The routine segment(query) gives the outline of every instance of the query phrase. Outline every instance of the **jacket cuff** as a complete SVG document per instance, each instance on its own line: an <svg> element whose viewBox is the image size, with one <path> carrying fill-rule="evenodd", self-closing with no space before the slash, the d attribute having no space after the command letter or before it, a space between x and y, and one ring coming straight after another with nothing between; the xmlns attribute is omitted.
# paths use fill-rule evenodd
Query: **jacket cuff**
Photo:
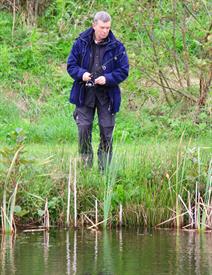
<svg viewBox="0 0 212 275"><path fill-rule="evenodd" d="M86 69L82 69L82 68L78 71L78 75L77 75L80 81L81 79L82 81L83 74L88 71Z"/></svg>
<svg viewBox="0 0 212 275"><path fill-rule="evenodd" d="M114 83L111 73L107 73L109 74L104 74L105 78L106 78L106 82L105 85L109 86L113 86L114 84Z"/></svg>

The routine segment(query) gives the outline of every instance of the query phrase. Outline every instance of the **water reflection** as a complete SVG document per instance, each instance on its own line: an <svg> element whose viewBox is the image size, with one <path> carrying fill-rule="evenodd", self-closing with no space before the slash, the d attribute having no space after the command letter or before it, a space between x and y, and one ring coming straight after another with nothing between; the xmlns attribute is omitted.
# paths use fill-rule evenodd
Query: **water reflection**
<svg viewBox="0 0 212 275"><path fill-rule="evenodd" d="M66 266L67 266L66 270L66 274L68 275L72 274L76 274L77 272L77 231L74 231L73 242L73 252L72 254L74 255L71 255L71 248L70 235L70 231L67 231L66 234Z"/></svg>
<svg viewBox="0 0 212 275"><path fill-rule="evenodd" d="M95 243L94 248L94 252L95 258L94 259L95 263L95 267L97 265L98 253L98 232L96 229L95 234L95 241L94 245Z"/></svg>
<svg viewBox="0 0 212 275"><path fill-rule="evenodd" d="M101 272L102 272L109 275L110 274L114 274L113 265L112 253L111 248L112 250L111 243L111 232L105 231L103 237L103 264Z"/></svg>
<svg viewBox="0 0 212 275"><path fill-rule="evenodd" d="M66 256L67 266L67 270L66 274L69 275L71 274L71 265L70 250L70 235L68 230L66 233Z"/></svg>
<svg viewBox="0 0 212 275"><path fill-rule="evenodd" d="M121 253L123 250L123 240L122 231L122 227L119 231L119 249Z"/></svg>
<svg viewBox="0 0 212 275"><path fill-rule="evenodd" d="M75 229L74 233L74 237L73 252L73 274L76 274L77 270L77 232Z"/></svg>
<svg viewBox="0 0 212 275"><path fill-rule="evenodd" d="M48 231L44 231L43 236L43 240L44 256L44 265L46 271L48 269L49 253L49 233Z"/></svg>
<svg viewBox="0 0 212 275"><path fill-rule="evenodd" d="M187 272L190 274L212 274L212 254L211 250L212 246L212 241L211 234L198 234L197 232L193 232L185 233L187 237L185 242L185 238L182 238L180 232L176 234L176 262L177 274L181 274L185 272L184 267L187 266Z"/></svg>
<svg viewBox="0 0 212 275"><path fill-rule="evenodd" d="M7 261L8 262L10 263L9 270L10 274L15 274L16 269L15 266L14 254L15 240L15 236L14 234L12 235L2 235L1 242L1 255L0 259L1 267L1 274L4 275L6 274Z"/></svg>
<svg viewBox="0 0 212 275"><path fill-rule="evenodd" d="M212 266L212 233L200 234L193 232L183 232L161 231L150 233L147 232L119 230L121 231L105 231L101 232L95 231L71 231L56 231L28 234L18 234L15 239L10 236L1 236L0 272L2 275L11 274L19 274L23 275L34 274L60 274L105 275L116 274L114 275L151 274L205 274L203 275L211 274Z"/></svg>

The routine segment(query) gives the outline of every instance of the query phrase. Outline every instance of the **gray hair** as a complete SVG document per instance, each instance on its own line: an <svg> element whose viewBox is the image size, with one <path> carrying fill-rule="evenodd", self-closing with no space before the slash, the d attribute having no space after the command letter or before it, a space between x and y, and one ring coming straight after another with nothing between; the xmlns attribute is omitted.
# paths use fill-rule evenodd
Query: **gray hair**
<svg viewBox="0 0 212 275"><path fill-rule="evenodd" d="M100 20L105 23L111 21L111 17L107 12L103 11L100 11L96 13L94 17L93 22L95 23L99 20Z"/></svg>

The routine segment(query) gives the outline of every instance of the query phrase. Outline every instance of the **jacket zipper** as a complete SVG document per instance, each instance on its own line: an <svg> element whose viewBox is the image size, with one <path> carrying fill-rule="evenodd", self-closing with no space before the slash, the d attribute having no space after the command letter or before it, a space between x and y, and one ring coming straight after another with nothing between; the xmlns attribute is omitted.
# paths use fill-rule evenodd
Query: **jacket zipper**
<svg viewBox="0 0 212 275"><path fill-rule="evenodd" d="M104 58L106 53L114 48L116 48L112 45L116 43L116 41L115 41L108 47L106 47L106 48L103 55L102 61L103 63Z"/></svg>
<svg viewBox="0 0 212 275"><path fill-rule="evenodd" d="M85 40L81 38L86 44L84 53L82 57L81 64L81 68L85 57L87 48L88 46L88 42ZM84 83L82 87L81 85L81 88L79 92L79 102L81 106L82 103L82 90L84 87Z"/></svg>
<svg viewBox="0 0 212 275"><path fill-rule="evenodd" d="M88 46L88 42L85 40L81 38L86 44L84 53L82 57L81 64L81 68L83 63L83 62L86 52L86 50Z"/></svg>

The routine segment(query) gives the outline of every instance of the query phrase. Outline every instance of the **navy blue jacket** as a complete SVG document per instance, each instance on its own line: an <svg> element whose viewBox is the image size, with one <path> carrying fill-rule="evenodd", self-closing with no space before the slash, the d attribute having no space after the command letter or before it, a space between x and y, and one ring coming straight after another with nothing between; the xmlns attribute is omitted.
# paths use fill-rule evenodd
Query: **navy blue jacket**
<svg viewBox="0 0 212 275"><path fill-rule="evenodd" d="M121 96L120 89L118 85L127 78L129 70L129 66L128 59L124 46L121 42L117 40L111 31L110 31L108 36L109 40L106 47L103 57L102 65L106 64L103 68L103 74L106 78L106 82L105 87L110 99L111 112L115 113L119 111L121 100ZM82 80L83 74L88 71L90 58L91 48L91 42L93 38L93 34L94 32L93 28L89 28L78 37L75 42L68 58L67 65L67 70L69 74L74 80L70 95L70 102L74 104L79 107L81 107L84 105L85 93L85 84Z"/></svg>

